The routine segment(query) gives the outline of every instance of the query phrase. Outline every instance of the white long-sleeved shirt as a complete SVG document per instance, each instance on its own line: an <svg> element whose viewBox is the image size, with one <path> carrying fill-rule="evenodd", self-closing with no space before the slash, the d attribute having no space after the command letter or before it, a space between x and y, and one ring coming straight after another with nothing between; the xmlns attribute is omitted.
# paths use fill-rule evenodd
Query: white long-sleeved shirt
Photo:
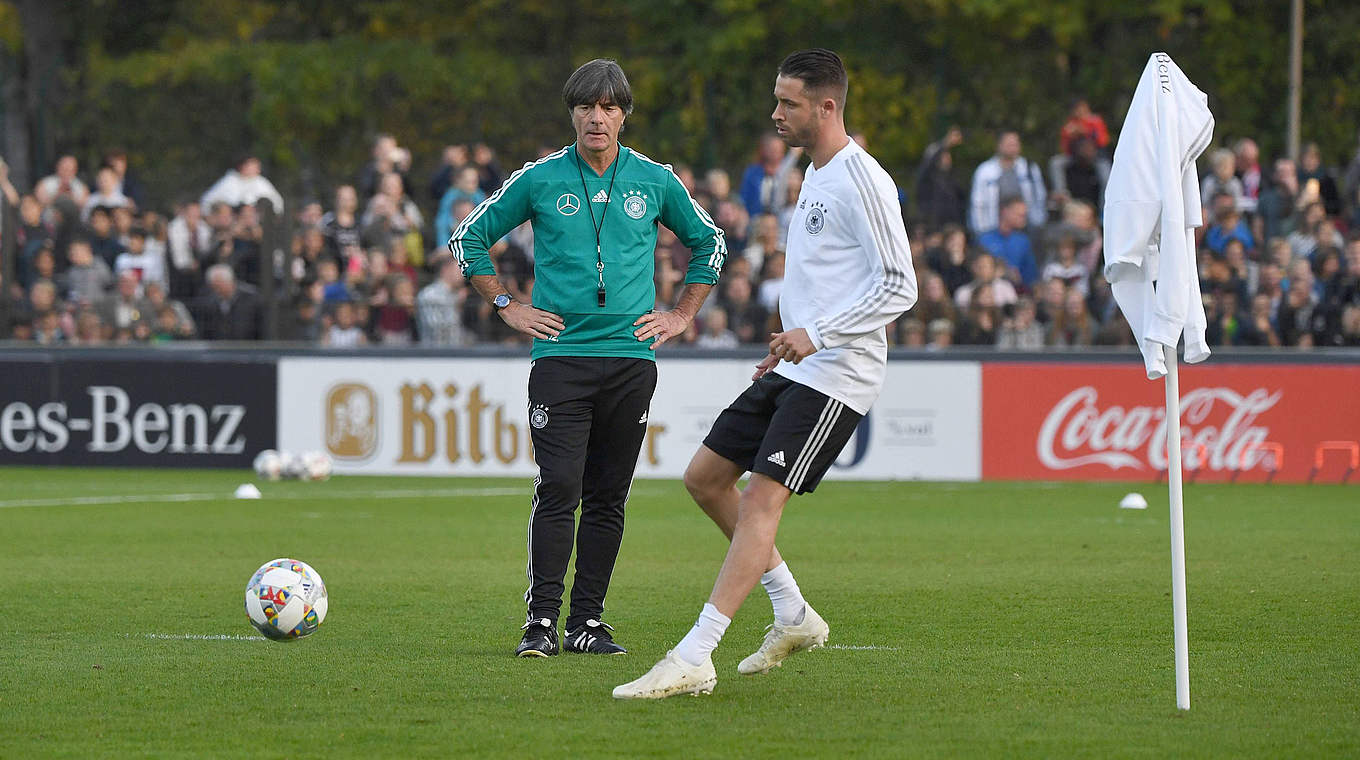
<svg viewBox="0 0 1360 760"><path fill-rule="evenodd" d="M1000 181L1004 172L1000 158L994 156L978 166L973 175L968 216L969 227L977 236L999 227L1000 197ZM1030 225L1037 227L1045 222L1047 215L1046 201L1047 195L1039 167L1020 156L1015 159L1013 166L1021 193L1027 207L1027 218Z"/></svg>
<svg viewBox="0 0 1360 760"><path fill-rule="evenodd" d="M880 393L886 372L886 326L916 303L917 285L895 183L874 159L852 140L819 170L809 166L788 231L785 273L778 306L784 331L802 327L818 350L796 365L781 361L773 371L825 394L865 415Z"/></svg>
<svg viewBox="0 0 1360 760"><path fill-rule="evenodd" d="M1193 230L1203 224L1200 191L1195 162L1212 138L1214 120L1205 95L1185 75L1166 53L1153 53L1143 71L1119 137L1105 200L1105 275L1142 351L1149 380L1166 375L1164 345L1175 349L1183 332L1185 337L1184 359L1191 363L1202 361L1210 354L1205 338L1206 319L1201 299Z"/></svg>
<svg viewBox="0 0 1360 760"><path fill-rule="evenodd" d="M246 178L233 169L228 171L211 187L205 192L200 201L204 216L210 215L212 205L219 201L226 202L229 206L254 205L262 198L270 200L276 214L282 214L284 209L283 199L271 182L261 174Z"/></svg>

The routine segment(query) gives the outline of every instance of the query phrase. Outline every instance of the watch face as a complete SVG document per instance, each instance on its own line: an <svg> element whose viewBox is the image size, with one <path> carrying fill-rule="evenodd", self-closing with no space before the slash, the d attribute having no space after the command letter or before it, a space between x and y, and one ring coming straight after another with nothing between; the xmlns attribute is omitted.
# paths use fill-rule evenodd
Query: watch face
<svg viewBox="0 0 1360 760"><path fill-rule="evenodd" d="M500 294L493 300L493 304L496 309L502 309L509 305L511 298L505 294Z"/></svg>

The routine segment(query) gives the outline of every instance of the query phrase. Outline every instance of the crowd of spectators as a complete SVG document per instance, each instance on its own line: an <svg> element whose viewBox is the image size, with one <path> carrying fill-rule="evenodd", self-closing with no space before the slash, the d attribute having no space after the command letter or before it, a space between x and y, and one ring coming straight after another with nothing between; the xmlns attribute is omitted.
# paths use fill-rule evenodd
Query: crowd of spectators
<svg viewBox="0 0 1360 760"><path fill-rule="evenodd" d="M494 150L485 144L447 146L432 177L413 177L411 153L390 135L379 135L367 161L330 198L287 205L254 156L245 156L200 196L183 198L165 212L149 204L124 151L110 151L85 184L76 156L59 157L52 173L21 194L0 161L0 185L15 246L15 281L0 283L0 340L78 345L262 339L266 337L338 347L419 344L441 346L521 342L467 286L443 244L457 225L505 178ZM1043 162L1026 156L1017 131L999 133L994 154L968 174L953 163L964 134L954 127L926 149L903 204L920 290L919 302L887 330L892 345L934 348L963 345L1021 349L1132 344L1132 336L1101 273L1101 211L1114 146L1104 120L1079 99L1053 138L1060 152ZM1360 152L1343 168L1328 168L1316 144L1304 147L1298 162L1282 157L1263 167L1254 140L1243 138L1205 153L1201 170L1205 225L1198 231L1199 271L1212 346L1360 346ZM676 174L725 232L729 255L719 286L681 342L717 348L764 342L774 325L782 280L785 232L801 185L805 159L771 134L759 139L752 163L737 173L675 166ZM522 301L533 299L533 233L526 223L495 244L490 252L509 291ZM663 227L655 250L658 308L672 304L687 267L688 251ZM273 224L279 243L267 250L266 226ZM272 296L272 329L264 317Z"/></svg>

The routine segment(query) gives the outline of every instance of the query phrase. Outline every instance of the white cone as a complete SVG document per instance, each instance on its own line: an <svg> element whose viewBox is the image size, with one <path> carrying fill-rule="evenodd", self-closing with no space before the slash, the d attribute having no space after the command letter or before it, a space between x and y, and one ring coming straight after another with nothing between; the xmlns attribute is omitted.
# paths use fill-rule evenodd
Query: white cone
<svg viewBox="0 0 1360 760"><path fill-rule="evenodd" d="M259 489L254 484L246 483L237 487L234 492L234 498L241 499L261 499L262 495Z"/></svg>
<svg viewBox="0 0 1360 760"><path fill-rule="evenodd" d="M1119 507L1123 509L1146 509L1148 506L1147 500L1140 494L1135 492L1127 494L1120 500Z"/></svg>

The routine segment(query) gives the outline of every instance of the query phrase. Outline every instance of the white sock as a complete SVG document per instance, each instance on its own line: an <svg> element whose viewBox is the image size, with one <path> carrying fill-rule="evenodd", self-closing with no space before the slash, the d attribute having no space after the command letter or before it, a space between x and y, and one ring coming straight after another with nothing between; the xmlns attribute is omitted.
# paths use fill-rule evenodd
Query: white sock
<svg viewBox="0 0 1360 760"><path fill-rule="evenodd" d="M798 624L803 620L806 603L786 562L782 562L779 566L761 575L761 583L771 599L776 622L786 626Z"/></svg>
<svg viewBox="0 0 1360 760"><path fill-rule="evenodd" d="M725 616L712 604L706 603L693 627L674 649L675 654L690 665L699 666L710 654L715 648L732 620Z"/></svg>

